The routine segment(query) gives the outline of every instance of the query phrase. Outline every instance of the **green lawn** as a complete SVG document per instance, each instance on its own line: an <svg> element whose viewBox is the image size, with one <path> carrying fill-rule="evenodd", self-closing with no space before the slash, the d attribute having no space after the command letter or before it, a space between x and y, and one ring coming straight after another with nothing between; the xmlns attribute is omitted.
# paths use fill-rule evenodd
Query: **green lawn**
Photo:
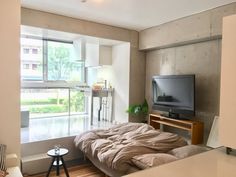
<svg viewBox="0 0 236 177"><path fill-rule="evenodd" d="M29 99L21 100L21 106L28 109L30 112L31 113L37 113L41 114L46 113L59 113L68 112L69 110L69 100L65 98L57 98L59 99L53 98L50 98L46 99ZM79 92L78 92L71 95L70 104L71 106L70 111L75 112L84 112L84 110L85 104L84 106L85 99L83 94Z"/></svg>

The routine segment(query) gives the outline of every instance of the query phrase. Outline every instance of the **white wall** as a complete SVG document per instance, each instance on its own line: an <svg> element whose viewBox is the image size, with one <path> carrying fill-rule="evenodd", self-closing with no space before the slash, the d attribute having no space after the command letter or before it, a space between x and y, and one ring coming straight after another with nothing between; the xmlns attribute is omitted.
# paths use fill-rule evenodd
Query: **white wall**
<svg viewBox="0 0 236 177"><path fill-rule="evenodd" d="M0 142L1 143L7 144L7 151L10 153L15 153L20 155L20 114L19 110L20 92L20 0L2 0L0 8L0 20L1 24L0 31L0 58L1 62L0 69L0 81L1 85L0 90Z"/></svg>
<svg viewBox="0 0 236 177"><path fill-rule="evenodd" d="M235 32L236 28L236 15L232 15L224 18L223 21L223 28L222 49L221 72L221 76L220 99L220 111L219 128L219 132L220 144L221 144L227 147L236 148L236 141L235 137L236 133L236 129L235 127L236 121L235 117L236 111L235 106L236 108L236 91L235 93L236 85L235 76L236 72L235 68L236 62L235 58L236 56L235 49L236 51L236 39L235 41L236 36Z"/></svg>
<svg viewBox="0 0 236 177"><path fill-rule="evenodd" d="M109 83L112 83L112 66L100 66L98 67L88 67L87 70L87 83L90 87L91 86L95 83L98 82L104 82L105 79L107 82L107 88Z"/></svg>
<svg viewBox="0 0 236 177"><path fill-rule="evenodd" d="M112 66L102 66L102 67L98 69L97 77L98 81L102 81L106 80L107 82L107 87L109 86L109 82L111 85L112 81Z"/></svg>
<svg viewBox="0 0 236 177"><path fill-rule="evenodd" d="M118 122L128 122L128 115L126 112L127 109L129 104L129 88L130 68L130 43L123 43L125 44L121 44L114 46L113 45L112 52L112 85L114 89L115 87L114 98L114 107L113 112L114 120Z"/></svg>

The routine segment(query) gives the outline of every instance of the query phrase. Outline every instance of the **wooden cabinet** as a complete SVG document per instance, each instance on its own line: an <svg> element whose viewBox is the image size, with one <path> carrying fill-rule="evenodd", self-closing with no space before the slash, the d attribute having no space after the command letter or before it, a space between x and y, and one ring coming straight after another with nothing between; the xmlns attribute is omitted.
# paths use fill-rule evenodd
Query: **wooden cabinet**
<svg viewBox="0 0 236 177"><path fill-rule="evenodd" d="M202 122L190 120L185 120L173 119L169 118L156 114L150 114L149 117L149 124L155 128L158 129L160 129L160 125L163 125L173 127L179 129L184 130L190 133L191 137L191 144L199 144L203 143L203 127L204 127Z"/></svg>

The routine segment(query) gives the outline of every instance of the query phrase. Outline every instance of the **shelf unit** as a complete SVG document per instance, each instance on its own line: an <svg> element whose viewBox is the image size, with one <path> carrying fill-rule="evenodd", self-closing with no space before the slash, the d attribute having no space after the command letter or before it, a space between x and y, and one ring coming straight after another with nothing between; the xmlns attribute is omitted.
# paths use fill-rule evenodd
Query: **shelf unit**
<svg viewBox="0 0 236 177"><path fill-rule="evenodd" d="M198 121L190 120L182 120L169 118L158 114L149 114L149 124L155 128L156 129L160 129L160 125L164 125L187 131L190 133L191 137L191 144L199 144L203 143L203 130L204 126L202 122Z"/></svg>

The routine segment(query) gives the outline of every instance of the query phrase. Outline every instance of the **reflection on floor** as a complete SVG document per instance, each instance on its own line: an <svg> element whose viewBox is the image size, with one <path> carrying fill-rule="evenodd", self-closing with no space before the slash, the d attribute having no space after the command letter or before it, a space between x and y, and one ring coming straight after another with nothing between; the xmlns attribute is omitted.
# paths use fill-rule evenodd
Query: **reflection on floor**
<svg viewBox="0 0 236 177"><path fill-rule="evenodd" d="M93 125L91 127L89 120L88 115L76 115L72 116L53 117L47 118L40 118L30 119L29 127L25 128L21 128L21 143L25 143L39 141L57 138L71 136L73 136L88 130L96 129L101 128L108 128L112 126L112 124L113 123L104 121L96 122L94 121Z"/></svg>

